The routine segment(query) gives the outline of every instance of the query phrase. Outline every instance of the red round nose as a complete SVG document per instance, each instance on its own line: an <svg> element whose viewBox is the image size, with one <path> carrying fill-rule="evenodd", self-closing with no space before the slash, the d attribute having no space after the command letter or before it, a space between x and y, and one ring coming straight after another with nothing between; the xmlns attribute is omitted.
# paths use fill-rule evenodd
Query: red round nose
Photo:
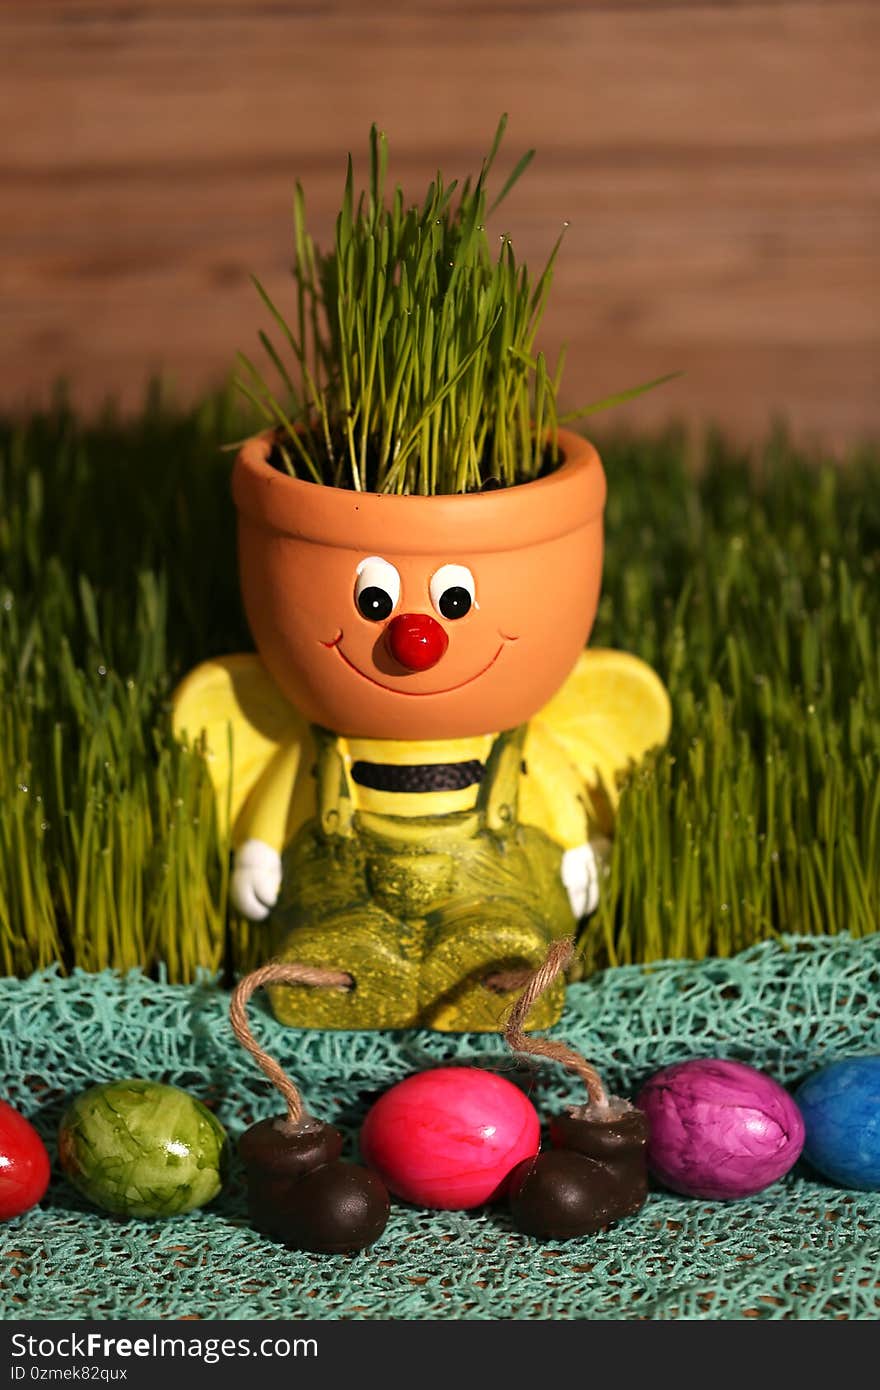
<svg viewBox="0 0 880 1390"><path fill-rule="evenodd" d="M394 618L386 630L386 641L391 654L398 663L413 671L422 671L430 669L443 657L448 645L448 637L443 627L430 614L401 614Z"/></svg>

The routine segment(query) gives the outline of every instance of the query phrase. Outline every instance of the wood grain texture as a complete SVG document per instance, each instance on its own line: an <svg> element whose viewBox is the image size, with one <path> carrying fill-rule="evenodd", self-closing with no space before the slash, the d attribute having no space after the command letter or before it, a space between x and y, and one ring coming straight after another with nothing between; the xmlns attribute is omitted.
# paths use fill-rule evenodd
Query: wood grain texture
<svg viewBox="0 0 880 1390"><path fill-rule="evenodd" d="M3 351L0 404L42 398L53 378L67 374L82 405L93 406L110 392L136 404L147 372L162 367L187 394L223 377L238 346L250 350L263 319L247 274L253 270L284 299L293 180L302 178L318 237L329 235L350 148L363 170L367 131L374 118L390 133L392 174L416 198L438 164L450 177L477 167L502 109L511 112L506 159L535 144L539 156L496 228L511 233L518 256L539 260L569 218L545 335L547 348L569 341L566 400L569 406L678 367L686 377L617 415L636 427L674 415L696 422L715 419L747 436L762 431L773 414L786 416L799 437L839 444L880 431L880 271L878 267L880 6L875 1L815 3L544 3L533 0L456 0L249 4L242 0L22 0L0 5L4 77L0 94L0 299Z"/></svg>

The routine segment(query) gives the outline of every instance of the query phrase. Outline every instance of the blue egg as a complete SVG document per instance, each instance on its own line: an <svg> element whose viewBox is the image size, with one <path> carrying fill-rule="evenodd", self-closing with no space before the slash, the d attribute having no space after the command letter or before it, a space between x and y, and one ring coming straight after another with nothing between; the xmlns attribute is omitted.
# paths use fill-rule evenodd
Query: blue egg
<svg viewBox="0 0 880 1390"><path fill-rule="evenodd" d="M804 1120L806 1135L803 1154L818 1171L841 1186L866 1190L880 1190L880 1055L834 1062L812 1076L797 1090L796 1099Z"/></svg>

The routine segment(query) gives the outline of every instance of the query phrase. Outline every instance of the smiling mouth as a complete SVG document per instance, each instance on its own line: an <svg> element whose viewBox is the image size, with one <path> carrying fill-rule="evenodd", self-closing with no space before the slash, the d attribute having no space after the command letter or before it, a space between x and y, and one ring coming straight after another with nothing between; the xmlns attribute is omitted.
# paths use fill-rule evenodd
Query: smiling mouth
<svg viewBox="0 0 880 1390"><path fill-rule="evenodd" d="M462 689L479 679L493 667L508 643L519 639L515 637L507 637L502 634L502 641L496 652L487 664L473 675L455 686L429 691L407 691L392 687L380 682L356 666L342 650L340 645L343 635L341 629L336 638L329 642L322 641L321 645L330 650L335 650L343 662L354 672L366 681L389 693L414 698L419 698L450 693Z"/></svg>

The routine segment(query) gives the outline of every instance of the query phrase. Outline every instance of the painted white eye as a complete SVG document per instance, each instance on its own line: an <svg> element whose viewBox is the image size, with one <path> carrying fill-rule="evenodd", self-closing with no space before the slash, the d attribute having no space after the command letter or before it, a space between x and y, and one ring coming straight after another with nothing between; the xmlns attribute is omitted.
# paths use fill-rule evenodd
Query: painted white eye
<svg viewBox="0 0 880 1390"><path fill-rule="evenodd" d="M441 567L432 577L430 583L430 595L432 603L438 613L449 621L464 617L475 603L475 583L473 575L467 567L455 564L448 564Z"/></svg>
<svg viewBox="0 0 880 1390"><path fill-rule="evenodd" d="M394 566L381 557L373 556L365 559L358 565L355 589L355 601L360 613L370 621L379 622L388 618L399 601L401 589L400 575Z"/></svg>

